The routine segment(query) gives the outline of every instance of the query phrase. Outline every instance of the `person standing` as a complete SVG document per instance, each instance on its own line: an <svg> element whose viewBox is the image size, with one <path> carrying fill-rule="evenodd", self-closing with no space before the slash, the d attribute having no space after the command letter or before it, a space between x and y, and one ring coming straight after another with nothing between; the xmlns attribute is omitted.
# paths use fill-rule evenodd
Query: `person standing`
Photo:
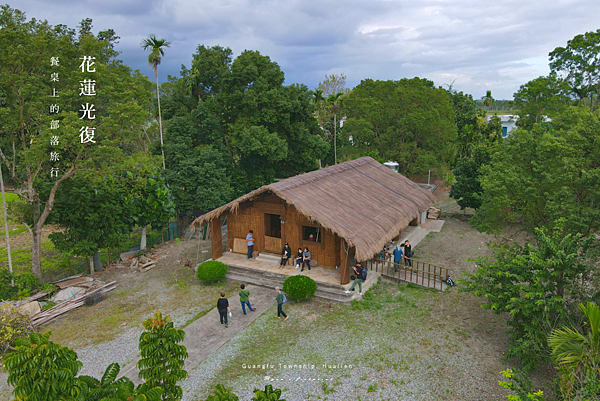
<svg viewBox="0 0 600 401"><path fill-rule="evenodd" d="M304 250L302 257L303 257L302 262L302 266L301 273L304 269L305 265L307 266L309 271L311 270L310 263L311 258L311 254L307 247L305 247Z"/></svg>
<svg viewBox="0 0 600 401"><path fill-rule="evenodd" d="M353 267L355 274L355 278L354 282L350 288L350 289L344 292L348 294L351 293L356 285L357 283L359 286L359 295L362 295L362 284L364 280L364 269L359 261L358 263L357 261L357 265Z"/></svg>
<svg viewBox="0 0 600 401"><path fill-rule="evenodd" d="M296 264L295 269L299 268L301 263L303 259L303 253L302 248L298 248L298 251L296 259Z"/></svg>
<svg viewBox="0 0 600 401"><path fill-rule="evenodd" d="M253 230L249 230L248 234L247 234L246 238L248 249L248 253L247 255L248 259L252 259L254 257L253 254L254 245Z"/></svg>
<svg viewBox="0 0 600 401"><path fill-rule="evenodd" d="M230 313L230 309L228 301L225 297L225 293L221 291L221 299L220 297L217 303L217 308L219 312L221 324L225 324L225 327L228 327L228 317L227 315L229 311Z"/></svg>
<svg viewBox="0 0 600 401"><path fill-rule="evenodd" d="M399 265L401 264L403 257L403 252L399 243L394 250L393 253L393 257L395 269L395 273L399 271Z"/></svg>
<svg viewBox="0 0 600 401"><path fill-rule="evenodd" d="M250 311L254 311L256 310L251 307L251 305L249 301L249 290L245 288L245 284L241 284L241 291L239 292L240 300L244 316L245 314L246 316L246 311L245 306L247 305Z"/></svg>
<svg viewBox="0 0 600 401"><path fill-rule="evenodd" d="M275 287L278 294L276 298L278 311L277 309L277 317L279 318L284 315L284 320L288 320L288 316L283 312L282 306L284 302L284 295L279 287Z"/></svg>
<svg viewBox="0 0 600 401"><path fill-rule="evenodd" d="M291 250L288 244L289 243L286 243L282 251L282 256L279 268L283 269L286 264L291 256Z"/></svg>
<svg viewBox="0 0 600 401"><path fill-rule="evenodd" d="M412 247L407 239L404 244L404 253L405 265L410 265L408 266L412 267L412 261L411 259L413 255L412 248Z"/></svg>

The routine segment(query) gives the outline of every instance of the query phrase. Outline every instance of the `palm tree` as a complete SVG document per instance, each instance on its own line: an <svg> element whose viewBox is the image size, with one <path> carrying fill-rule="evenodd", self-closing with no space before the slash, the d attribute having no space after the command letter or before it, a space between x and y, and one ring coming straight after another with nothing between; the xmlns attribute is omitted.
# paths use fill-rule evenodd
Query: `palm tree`
<svg viewBox="0 0 600 401"><path fill-rule="evenodd" d="M339 107L340 97L343 96L343 92L338 92L329 96L327 100L330 105L332 105L332 109L334 116L334 164L337 164L337 144L336 140L337 132L337 114L339 111Z"/></svg>
<svg viewBox="0 0 600 401"><path fill-rule="evenodd" d="M164 55L164 48L169 47L171 43L163 39L157 39L155 35L151 34L148 38L143 40L141 44L144 50L151 49L148 58L148 63L152 66L156 80L157 88L158 109L159 119L159 125L162 157L163 161L163 169L165 169L165 160L163 146L163 141L162 124L160 102L160 97L158 76L157 69L158 71L158 66L161 62Z"/></svg>
<svg viewBox="0 0 600 401"><path fill-rule="evenodd" d="M486 95L482 97L483 104L487 107L490 107L495 101L495 100L492 96L491 90L487 90L486 93Z"/></svg>
<svg viewBox="0 0 600 401"><path fill-rule="evenodd" d="M584 381L594 380L597 387L600 376L600 308L594 303L588 301L587 305L580 304L579 306L587 319L588 333L585 335L576 330L566 327L553 331L548 338L548 343L552 351L552 355L561 370L561 390L566 400L570 400L575 386L581 387Z"/></svg>

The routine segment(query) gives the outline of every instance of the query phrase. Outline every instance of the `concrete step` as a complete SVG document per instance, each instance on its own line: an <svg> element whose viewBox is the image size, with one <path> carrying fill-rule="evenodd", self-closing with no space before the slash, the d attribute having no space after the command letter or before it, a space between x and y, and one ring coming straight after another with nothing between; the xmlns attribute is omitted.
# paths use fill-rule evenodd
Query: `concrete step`
<svg viewBox="0 0 600 401"><path fill-rule="evenodd" d="M268 272L230 265L226 277L232 280L243 282L270 288L282 287L284 281L288 276L280 274ZM357 288L350 295L344 292L349 286L336 285L327 283L317 282L317 289L315 295L317 297L337 302L348 303L355 299L360 299ZM373 272L369 272L368 280L363 285L363 292L368 290L370 286L377 282L380 273Z"/></svg>
<svg viewBox="0 0 600 401"><path fill-rule="evenodd" d="M263 261L270 262L272 261L278 264L281 260L281 256L275 254L269 253L260 253L258 257L255 259L258 261Z"/></svg>

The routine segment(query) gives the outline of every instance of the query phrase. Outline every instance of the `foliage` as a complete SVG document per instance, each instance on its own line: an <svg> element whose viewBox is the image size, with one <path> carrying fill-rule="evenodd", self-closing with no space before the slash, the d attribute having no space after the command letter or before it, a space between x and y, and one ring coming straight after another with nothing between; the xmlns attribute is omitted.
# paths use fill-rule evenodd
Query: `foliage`
<svg viewBox="0 0 600 401"><path fill-rule="evenodd" d="M277 63L256 51L246 50L233 60L231 48L209 47L201 45L193 56L191 69L183 69L179 78L171 77L161 91L166 134L165 139L165 153L169 182L175 182L176 188L186 193L176 198L179 211L208 210L221 205L235 197L272 182L275 177L286 177L318 168L317 159L323 158L329 145L321 138L319 127L313 115L314 106L311 102L311 93L305 85L284 85L284 75Z"/></svg>
<svg viewBox="0 0 600 401"><path fill-rule="evenodd" d="M515 105L519 110L518 115L519 117L516 123L518 127L526 129L532 129L534 124L545 122L545 117L553 117L562 111L570 104L570 99L565 93L565 86L563 82L559 81L554 73L547 76L542 76L532 80L520 86L519 90L514 95L514 101Z"/></svg>
<svg viewBox="0 0 600 401"><path fill-rule="evenodd" d="M2 303L0 306L0 356L3 356L9 349L13 349L16 339L27 335L32 329L30 322L29 317L18 309L7 303Z"/></svg>
<svg viewBox="0 0 600 401"><path fill-rule="evenodd" d="M561 394L564 400L594 399L600 392L600 309L597 304L588 301L587 305L582 304L578 305L586 319L584 331L580 332L576 329L565 327L553 331L548 338L548 343L552 351L552 356L559 370L559 382Z"/></svg>
<svg viewBox="0 0 600 401"><path fill-rule="evenodd" d="M237 401L240 399L233 393L232 393L230 388L226 388L221 384L217 384L216 386L214 395L209 396L206 401Z"/></svg>
<svg viewBox="0 0 600 401"><path fill-rule="evenodd" d="M451 97L446 90L434 88L433 82L424 79L415 78L396 81L383 81L363 80L344 100L343 113L348 117L339 136L338 143L340 158L347 159L366 155L374 152L376 159L387 160L394 160L399 163L402 174L412 173L417 174L426 172L431 168L449 161L453 153L450 144L456 136L456 126Z"/></svg>
<svg viewBox="0 0 600 401"><path fill-rule="evenodd" d="M566 47L558 47L549 53L551 72L556 74L558 78L567 84L570 90L570 94L580 100L587 99L590 106L590 110L594 110L597 106L600 86L600 29L578 35L568 41Z"/></svg>
<svg viewBox="0 0 600 401"><path fill-rule="evenodd" d="M286 400L281 398L282 389L273 389L272 385L266 385L263 391L255 387L254 392L255 396L250 401L284 401Z"/></svg>
<svg viewBox="0 0 600 401"><path fill-rule="evenodd" d="M120 371L119 363L112 363L107 368L100 381L90 376L82 376L78 377L78 384L81 389L82 398L86 401L105 401L109 400L130 401L161 401L162 389L158 387L147 389L147 386L143 385L135 387L131 380L125 377L117 378Z"/></svg>
<svg viewBox="0 0 600 401"><path fill-rule="evenodd" d="M183 394L182 387L177 385L178 381L187 377L187 372L183 368L185 360L188 354L185 346L179 344L185 339L185 331L175 328L169 316L164 316L159 312L155 312L153 317L143 322L145 330L140 337L139 345L141 357L137 364L140 378L145 379L142 389L146 391L159 386L162 390L161 400L166 401L180 400Z"/></svg>
<svg viewBox="0 0 600 401"><path fill-rule="evenodd" d="M316 291L317 287L316 282L311 278L307 276L301 275L287 277L284 282L282 287L282 291L291 298L300 301L309 299L313 297Z"/></svg>
<svg viewBox="0 0 600 401"><path fill-rule="evenodd" d="M600 118L598 114L581 107L570 107L552 121L553 129L548 130L538 124L531 130L518 129L493 153L491 162L481 168L482 175L480 182L483 189L482 204L473 221L481 230L495 231L512 222L520 222L525 230L532 232L536 227L551 230L555 229L554 221L564 218L563 232L587 234L600 231L600 146L597 135L600 130Z"/></svg>
<svg viewBox="0 0 600 401"><path fill-rule="evenodd" d="M7 266L0 266L0 300L7 300L12 298L16 293L18 291L16 287L11 286L11 280L13 277L10 272Z"/></svg>
<svg viewBox="0 0 600 401"><path fill-rule="evenodd" d="M68 348L56 344L49 340L50 332L44 334L30 333L28 337L16 339L16 351L5 357L5 365L9 373L7 383L15 387L13 393L17 399L33 401L75 400L79 392L76 376L83 364L77 360L77 354Z"/></svg>
<svg viewBox="0 0 600 401"><path fill-rule="evenodd" d="M41 279L41 237L42 229L55 205L56 192L65 181L84 170L96 171L119 162L123 155L144 147L145 135L151 98L150 81L139 73L132 71L115 58L119 54L113 49L118 38L110 28L95 35L91 33L91 19L83 20L79 32L62 25L52 26L45 21L27 20L24 13L5 5L0 8L0 54L0 91L2 98L0 105L0 120L2 124L0 139L0 159L9 173L7 181L15 187L19 195L28 205L27 223L33 232L32 267L33 273ZM82 143L79 132L81 127L81 99L77 90L82 79L101 79L93 100L95 119L86 120L86 127L96 129L93 142ZM80 72L81 55L94 55L96 72ZM50 98L39 95L43 93L53 93L53 89L57 90L60 101L58 114L50 109ZM53 72L60 72L59 82L52 82L49 78ZM59 57L59 66L53 67L50 63L51 57ZM57 152L58 161L50 161L51 152ZM59 123L58 131L51 128L51 121ZM57 175L51 177L51 168L58 168ZM53 136L58 136L58 143L52 141Z"/></svg>
<svg viewBox="0 0 600 401"><path fill-rule="evenodd" d="M530 381L524 373L519 370L508 369L501 372L502 376L508 379L508 381L499 381L499 385L504 388L512 391L516 393L516 395L508 395L507 397L508 401L544 401L543 392L540 390L534 392Z"/></svg>
<svg viewBox="0 0 600 401"><path fill-rule="evenodd" d="M549 359L549 350L546 340L551 331L560 325L578 321L577 303L592 297L589 279L593 270L593 265L589 259L589 250L593 241L592 236L584 237L580 234L566 234L557 228L550 234L544 229L535 229L535 246L527 243L524 248L516 244L512 247L504 246L495 250L493 258L478 258L479 268L474 274L467 274L468 279L464 283L467 291L486 298L486 303L482 307L501 313L510 313L509 348L508 356L518 357L526 371ZM557 227L564 222L558 221Z"/></svg>
<svg viewBox="0 0 600 401"><path fill-rule="evenodd" d="M133 211L126 201L129 192L117 183L118 178L111 174L95 179L91 177L77 177L64 184L58 192L57 197L57 204L54 210L58 223L66 230L58 232L51 233L49 237L57 249L63 252L79 256L89 257L102 248L118 247L124 240L133 227L133 223L130 217Z"/></svg>
<svg viewBox="0 0 600 401"><path fill-rule="evenodd" d="M227 265L221 262L215 261L207 261L198 266L197 272L197 277L200 281L207 282L212 282L220 280L226 276L228 268Z"/></svg>
<svg viewBox="0 0 600 401"><path fill-rule="evenodd" d="M481 167L490 163L490 149L483 146L476 146L471 157L460 158L456 168L453 173L455 181L451 188L450 196L456 200L461 209L470 208L478 209L482 203L483 190L481 186Z"/></svg>

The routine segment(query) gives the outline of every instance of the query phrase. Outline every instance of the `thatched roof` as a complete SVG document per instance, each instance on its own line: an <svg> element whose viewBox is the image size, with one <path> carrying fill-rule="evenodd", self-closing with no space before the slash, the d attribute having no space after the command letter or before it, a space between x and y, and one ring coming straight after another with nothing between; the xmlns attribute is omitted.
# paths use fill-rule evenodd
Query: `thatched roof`
<svg viewBox="0 0 600 401"><path fill-rule="evenodd" d="M363 157L358 159L299 175L263 186L223 206L195 219L192 225L196 226L204 224L226 213L234 213L242 202L252 200L262 193L273 193L289 204L294 206L299 212L345 239L350 246L354 246L356 259L361 261L368 260L422 212L426 211L435 201L433 194L422 188L412 181L386 167L369 157Z"/></svg>

